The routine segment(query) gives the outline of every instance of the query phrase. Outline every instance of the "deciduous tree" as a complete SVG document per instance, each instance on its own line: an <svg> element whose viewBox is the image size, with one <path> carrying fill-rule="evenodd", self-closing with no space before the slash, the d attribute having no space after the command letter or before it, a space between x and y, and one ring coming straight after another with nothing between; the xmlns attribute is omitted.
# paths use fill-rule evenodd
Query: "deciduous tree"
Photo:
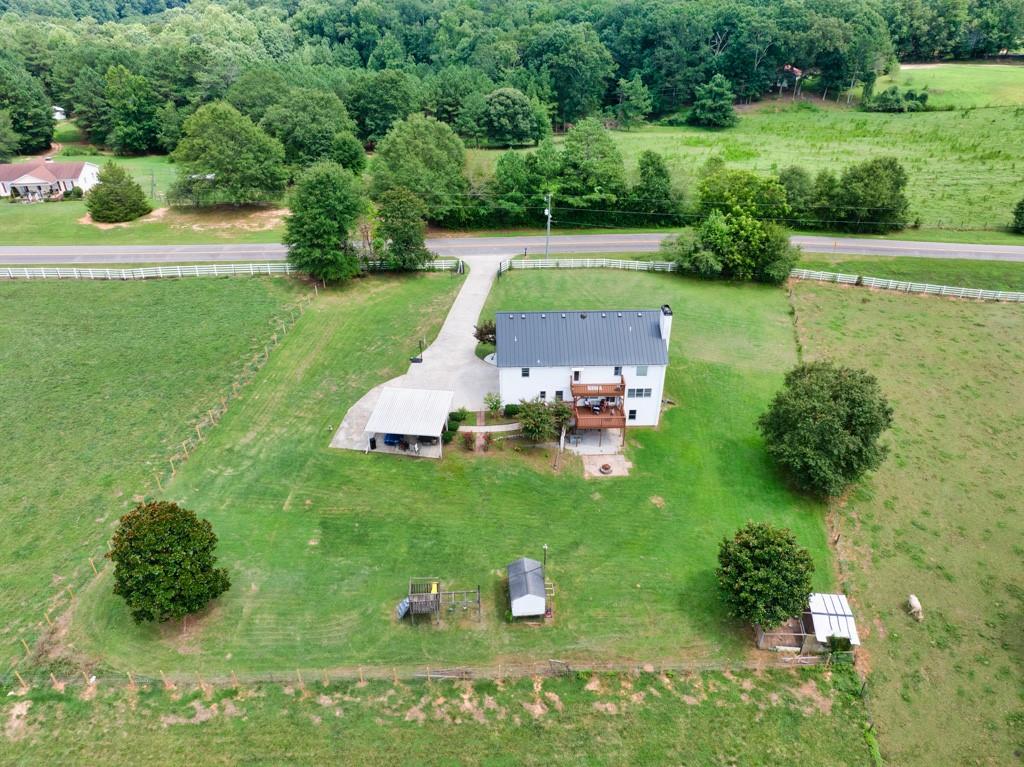
<svg viewBox="0 0 1024 767"><path fill-rule="evenodd" d="M425 223L426 205L409 190L402 187L395 187L382 193L378 200L379 209L375 234L376 249L390 269L406 271L416 270L426 264L433 257L425 244Z"/></svg>
<svg viewBox="0 0 1024 767"><path fill-rule="evenodd" d="M335 163L322 161L312 165L300 175L291 197L291 214L286 218L284 241L289 246L288 261L299 270L321 280L340 281L356 276L360 269L358 256L351 242L352 231L357 221L368 208L361 180L350 171Z"/></svg>
<svg viewBox="0 0 1024 767"><path fill-rule="evenodd" d="M17 155L18 149L21 143L21 137L14 129L9 110L4 109L0 111L0 163L9 163Z"/></svg>
<svg viewBox="0 0 1024 767"><path fill-rule="evenodd" d="M484 122L487 138L492 143L510 146L530 143L538 139L536 116L533 106L527 96L517 89L506 87L491 92L485 97L486 107Z"/></svg>
<svg viewBox="0 0 1024 767"><path fill-rule="evenodd" d="M787 374L784 385L758 423L770 455L802 489L823 496L836 496L865 473L878 467L887 455L887 448L879 443L880 435L891 426L893 412L874 376L862 370L836 366L826 360L799 365Z"/></svg>
<svg viewBox="0 0 1024 767"><path fill-rule="evenodd" d="M183 137L171 157L178 166L178 177L171 193L171 199L200 205L224 203L247 204L277 199L283 191L286 178L284 163L284 150L280 142L269 136L227 102L214 102L201 108L183 122Z"/></svg>

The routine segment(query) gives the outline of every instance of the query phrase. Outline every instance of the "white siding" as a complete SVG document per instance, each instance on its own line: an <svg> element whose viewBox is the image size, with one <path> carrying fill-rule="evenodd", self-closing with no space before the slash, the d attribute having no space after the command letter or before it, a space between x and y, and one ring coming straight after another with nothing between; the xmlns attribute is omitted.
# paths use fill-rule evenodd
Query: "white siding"
<svg viewBox="0 0 1024 767"><path fill-rule="evenodd" d="M545 597L527 594L511 601L511 610L513 617L524 617L544 615L546 610Z"/></svg>
<svg viewBox="0 0 1024 767"><path fill-rule="evenodd" d="M563 391L565 400L571 400L570 386L574 369L580 370L580 383L614 383L618 381L612 366L586 366L578 368L564 367L532 367L528 378L522 377L521 368L499 368L499 389L503 405L522 401L539 398L541 390L545 392L547 401L554 401L556 391ZM647 366L647 376L637 376L637 366L623 366L622 370L628 394L629 389L652 389L650 398L625 397L624 411L636 410L636 420L627 421L627 425L656 426L659 421L666 366Z"/></svg>

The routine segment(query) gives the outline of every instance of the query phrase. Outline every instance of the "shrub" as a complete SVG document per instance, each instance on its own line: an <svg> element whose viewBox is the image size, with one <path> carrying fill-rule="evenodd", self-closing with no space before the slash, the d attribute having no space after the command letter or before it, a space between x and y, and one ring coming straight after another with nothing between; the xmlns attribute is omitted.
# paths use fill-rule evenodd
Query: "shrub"
<svg viewBox="0 0 1024 767"><path fill-rule="evenodd" d="M457 431L449 428L447 429L442 432L442 443L446 445L451 443ZM449 423L449 427L452 425Z"/></svg>
<svg viewBox="0 0 1024 767"><path fill-rule="evenodd" d="M493 434L489 432L484 432L482 438L482 448L484 452L487 452L490 448L493 442Z"/></svg>
<svg viewBox="0 0 1024 767"><path fill-rule="evenodd" d="M216 559L213 553L218 540L209 522L174 503L160 501L140 505L121 518L113 537L111 549L106 556L114 562L114 594L123 597L136 623L174 619L199 610L229 588L230 582L226 569L214 567Z"/></svg>
<svg viewBox="0 0 1024 767"><path fill-rule="evenodd" d="M99 172L97 185L92 188L86 197L86 206L93 220L97 222L112 223L131 221L150 212L152 208L139 184L133 179L124 168L112 162L107 162Z"/></svg>
<svg viewBox="0 0 1024 767"><path fill-rule="evenodd" d="M1024 234L1024 197L1017 204L1014 209L1013 216L1013 220L1011 226L1012 231L1020 234Z"/></svg>
<svg viewBox="0 0 1024 767"><path fill-rule="evenodd" d="M469 432L463 432L461 435L462 444L464 449L471 452L474 450L476 437L475 433Z"/></svg>
<svg viewBox="0 0 1024 767"><path fill-rule="evenodd" d="M469 411L464 407L461 407L457 410L449 413L449 420L460 423L466 421L469 415Z"/></svg>
<svg viewBox="0 0 1024 767"><path fill-rule="evenodd" d="M497 416L497 415L501 409L501 399L499 393L489 392L484 396L484 404L493 416Z"/></svg>
<svg viewBox="0 0 1024 767"><path fill-rule="evenodd" d="M496 324L494 320L483 320L480 324L475 326L474 337L481 343L492 344L496 344Z"/></svg>
<svg viewBox="0 0 1024 767"><path fill-rule="evenodd" d="M813 561L807 549L799 545L791 531L764 523L749 522L740 528L732 539L724 538L719 546L717 575L718 581L731 615L747 622L761 625L765 630L776 627L792 617L802 614L811 591L811 579L814 569Z"/></svg>
<svg viewBox="0 0 1024 767"><path fill-rule="evenodd" d="M84 197L84 193L81 187L75 186L64 194L64 199L71 200L80 200Z"/></svg>
<svg viewBox="0 0 1024 767"><path fill-rule="evenodd" d="M518 417L524 437L533 442L540 442L554 438L557 434L559 429L553 408L543 401L537 400L525 401L520 402Z"/></svg>
<svg viewBox="0 0 1024 767"><path fill-rule="evenodd" d="M514 403L510 403L505 405L503 411L505 416L510 418L515 417L520 413L520 406Z"/></svg>
<svg viewBox="0 0 1024 767"><path fill-rule="evenodd" d="M816 494L835 497L869 470L877 468L887 455L887 447L878 444L879 436L892 424L892 409L883 395L875 377L864 371L835 366L827 360L800 365L786 375L784 386L758 421L770 456L791 475L798 486Z"/></svg>

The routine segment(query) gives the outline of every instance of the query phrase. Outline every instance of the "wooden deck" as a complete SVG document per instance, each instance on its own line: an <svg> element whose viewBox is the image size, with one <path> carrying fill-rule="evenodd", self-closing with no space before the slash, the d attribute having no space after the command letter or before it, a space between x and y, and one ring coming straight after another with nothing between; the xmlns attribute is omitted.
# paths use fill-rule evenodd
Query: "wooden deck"
<svg viewBox="0 0 1024 767"><path fill-rule="evenodd" d="M581 397L624 397L626 392L624 377L620 377L619 383L571 383L571 393L574 398Z"/></svg>
<svg viewBox="0 0 1024 767"><path fill-rule="evenodd" d="M617 407L604 408L600 414L593 413L591 409L573 407L577 429L621 429L626 427L626 416L622 409Z"/></svg>

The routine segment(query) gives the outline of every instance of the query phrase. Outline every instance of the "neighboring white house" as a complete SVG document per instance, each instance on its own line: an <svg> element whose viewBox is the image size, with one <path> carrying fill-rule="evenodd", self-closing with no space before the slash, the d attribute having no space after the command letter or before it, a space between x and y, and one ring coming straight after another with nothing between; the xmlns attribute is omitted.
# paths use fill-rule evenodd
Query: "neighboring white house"
<svg viewBox="0 0 1024 767"><path fill-rule="evenodd" d="M56 121L62 121L66 119L66 115L65 111L62 107L57 105L52 106L53 119Z"/></svg>
<svg viewBox="0 0 1024 767"><path fill-rule="evenodd" d="M95 186L98 180L98 168L95 164L87 162L61 163L38 160L28 162L9 164L0 164L0 196L7 197L13 195L34 201L55 194L61 194L77 187L85 192Z"/></svg>
<svg viewBox="0 0 1024 767"><path fill-rule="evenodd" d="M612 429L631 425L656 426L659 420L673 315L668 304L654 310L605 310L529 312L501 312L496 315L496 360L499 371L499 390L503 405L523 400L565 401L573 405L577 429Z"/></svg>

